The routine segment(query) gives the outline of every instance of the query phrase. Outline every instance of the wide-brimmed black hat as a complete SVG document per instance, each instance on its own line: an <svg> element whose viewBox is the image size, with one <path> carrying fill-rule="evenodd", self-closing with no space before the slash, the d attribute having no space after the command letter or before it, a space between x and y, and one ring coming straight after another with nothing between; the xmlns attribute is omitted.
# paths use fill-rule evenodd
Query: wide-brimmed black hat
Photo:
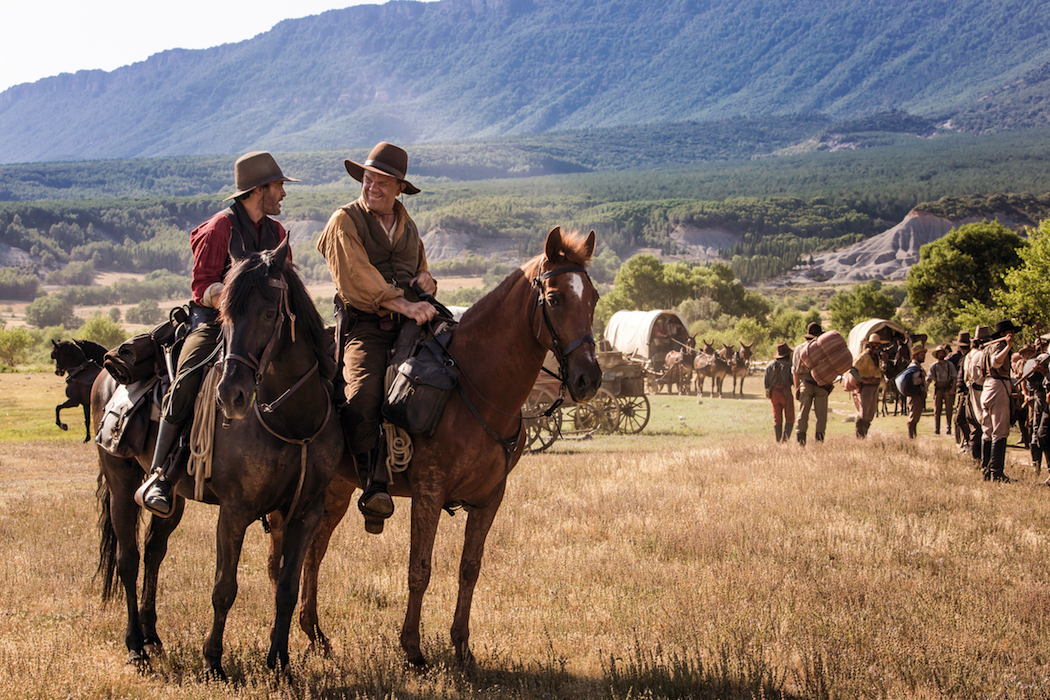
<svg viewBox="0 0 1050 700"><path fill-rule="evenodd" d="M967 348L971 347L970 333L967 331L959 331L957 338L957 340L953 342L955 346L961 348Z"/></svg>
<svg viewBox="0 0 1050 700"><path fill-rule="evenodd" d="M256 188L271 182L300 182L300 180L284 176L280 168L271 154L263 150L242 155L235 163L235 186L237 191L226 197L223 201L236 198L247 193Z"/></svg>
<svg viewBox="0 0 1050 700"><path fill-rule="evenodd" d="M361 182L365 170L395 178L404 184L403 193L413 195L421 191L406 180L408 164L408 156L405 150L397 146L384 141L379 143L372 149L364 163L360 164L348 159L344 161L345 168L354 179Z"/></svg>
<svg viewBox="0 0 1050 700"><path fill-rule="evenodd" d="M1021 331L1022 329L1014 324L1010 318L997 323L991 337L994 339L1000 338L1009 333L1015 333Z"/></svg>
<svg viewBox="0 0 1050 700"><path fill-rule="evenodd" d="M804 336L805 339L810 340L815 338L819 336L823 333L822 328L820 324L816 322L812 322L808 324L806 332Z"/></svg>

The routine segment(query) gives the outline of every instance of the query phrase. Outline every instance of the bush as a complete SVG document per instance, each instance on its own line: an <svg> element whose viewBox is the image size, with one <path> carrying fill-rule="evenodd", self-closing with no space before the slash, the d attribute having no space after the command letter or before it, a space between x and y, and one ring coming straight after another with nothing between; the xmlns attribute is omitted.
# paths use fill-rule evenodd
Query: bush
<svg viewBox="0 0 1050 700"><path fill-rule="evenodd" d="M12 329L0 329L0 363L12 367L25 361L28 350L34 342L29 332L22 328L14 328Z"/></svg>
<svg viewBox="0 0 1050 700"><path fill-rule="evenodd" d="M93 341L107 348L114 348L129 337L122 327L116 324L107 317L100 315L95 315L84 323L78 334L80 338Z"/></svg>
<svg viewBox="0 0 1050 700"><path fill-rule="evenodd" d="M54 295L47 295L36 299L27 306L25 314L26 323L39 328L61 325L70 328L76 327L80 324L75 316L73 305L68 301L60 296Z"/></svg>
<svg viewBox="0 0 1050 700"><path fill-rule="evenodd" d="M164 319L165 315L155 300L144 300L135 307L127 311L126 319L129 323L145 325L155 325Z"/></svg>
<svg viewBox="0 0 1050 700"><path fill-rule="evenodd" d="M93 261L89 260L87 261L74 261L69 263L61 270L49 273L46 278L46 283L52 285L59 285L63 286L72 285L93 285L96 273L95 265Z"/></svg>
<svg viewBox="0 0 1050 700"><path fill-rule="evenodd" d="M39 290L40 281L36 275L23 272L17 268L8 267L0 269L0 298L23 301L28 301L35 298Z"/></svg>

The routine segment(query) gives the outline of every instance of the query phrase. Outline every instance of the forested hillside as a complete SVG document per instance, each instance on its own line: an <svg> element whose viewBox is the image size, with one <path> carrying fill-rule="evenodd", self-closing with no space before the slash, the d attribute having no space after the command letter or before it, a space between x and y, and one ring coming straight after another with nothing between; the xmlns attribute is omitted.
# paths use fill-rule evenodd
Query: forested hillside
<svg viewBox="0 0 1050 700"><path fill-rule="evenodd" d="M381 5L362 5L283 22L253 39L202 50L170 50L112 72L83 71L16 86L0 94L0 163L242 152L250 150L297 151L366 146L383 138L410 143L542 133L562 130L794 114L825 114L832 118L859 118L894 108L979 131L1045 123L1046 66L1050 61L1050 5L1034 0L829 0L822 2L743 0L442 0L430 4L398 0Z"/></svg>
<svg viewBox="0 0 1050 700"><path fill-rule="evenodd" d="M416 180L424 192L405 199L422 232L441 232L465 238L467 251L498 250L520 259L533 254L552 225L598 231L599 245L624 259L640 248L652 248L669 255L684 252L675 234L683 229L720 231L733 240L718 253L740 280L749 283L772 278L819 251L839 248L889 229L916 206L949 220L1002 215L1027 227L1045 218L1050 181L1050 137L1043 131L976 137L957 135L926 139L883 132L865 132L872 138L905 139L895 145L856 151L821 151L775 158L671 167L462 182L430 177ZM192 197L120 198L0 203L0 243L26 252L29 263L6 263L42 277L72 262L92 261L96 269L147 272L158 269L186 274L189 257L186 231L223 206L220 194ZM192 189L194 173L206 173L211 182L230 182L229 163L194 158L61 165L61 176L47 177L48 163L36 167L49 195L63 190L50 188L62 178L70 183L70 191L94 191L93 182L107 188L123 182L140 191L154 191L179 178ZM345 174L325 185L289 185L282 220L324 222L334 209L357 195ZM329 152L281 157L287 172L305 177L343 168L338 154ZM478 144L450 145L433 148L447 154L478 153L481 161L495 163L509 151ZM630 149L610 135L590 158L603 163ZM311 257L308 240L295 260L322 279L328 272ZM33 192L33 179L10 177L26 171L26 166L5 166L0 174ZM534 158L551 156L537 147Z"/></svg>

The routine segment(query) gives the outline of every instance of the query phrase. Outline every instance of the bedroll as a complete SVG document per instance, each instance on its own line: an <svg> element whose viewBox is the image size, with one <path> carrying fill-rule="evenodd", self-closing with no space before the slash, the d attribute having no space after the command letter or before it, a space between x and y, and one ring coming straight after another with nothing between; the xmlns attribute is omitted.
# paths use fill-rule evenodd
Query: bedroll
<svg viewBox="0 0 1050 700"><path fill-rule="evenodd" d="M814 380L819 385L826 386L834 384L836 378L850 369L853 363L853 358L845 340L838 331L827 331L809 342L804 346L801 355L802 362L811 369L811 373Z"/></svg>

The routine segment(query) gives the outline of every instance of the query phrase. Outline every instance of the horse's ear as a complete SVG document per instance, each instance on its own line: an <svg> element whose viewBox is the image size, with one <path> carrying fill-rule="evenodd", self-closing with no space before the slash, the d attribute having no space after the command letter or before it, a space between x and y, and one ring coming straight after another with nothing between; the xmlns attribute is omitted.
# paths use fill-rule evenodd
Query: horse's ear
<svg viewBox="0 0 1050 700"><path fill-rule="evenodd" d="M545 245L545 256L548 261L553 262L559 259L561 255L562 245L562 236L560 226L555 226L548 234Z"/></svg>
<svg viewBox="0 0 1050 700"><path fill-rule="evenodd" d="M595 248L596 235L594 230L591 230L586 238L583 251L585 255L585 260L590 260L593 255Z"/></svg>
<svg viewBox="0 0 1050 700"><path fill-rule="evenodd" d="M245 251L243 241L238 232L234 231L231 235L229 243L229 255L235 262L245 257Z"/></svg>
<svg viewBox="0 0 1050 700"><path fill-rule="evenodd" d="M275 267L282 270L285 268L288 256L290 246L289 242L290 236L285 235L285 237L275 250L273 258Z"/></svg>
<svg viewBox="0 0 1050 700"><path fill-rule="evenodd" d="M53 338L52 340L53 346L56 347L58 346L58 344Z"/></svg>

